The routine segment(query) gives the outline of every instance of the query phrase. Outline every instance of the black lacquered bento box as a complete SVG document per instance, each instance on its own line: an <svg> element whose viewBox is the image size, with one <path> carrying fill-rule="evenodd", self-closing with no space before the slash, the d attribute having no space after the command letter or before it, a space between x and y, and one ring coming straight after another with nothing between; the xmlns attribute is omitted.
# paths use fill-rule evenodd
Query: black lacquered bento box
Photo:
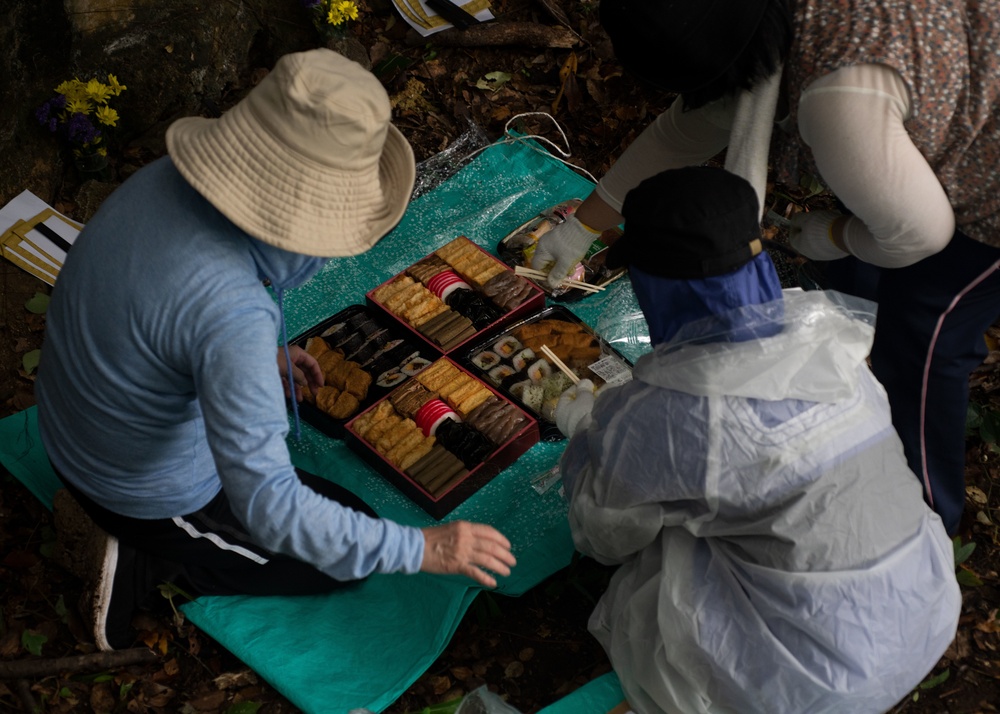
<svg viewBox="0 0 1000 714"><path fill-rule="evenodd" d="M556 441L564 438L555 425L554 412L560 396L574 381L561 371L551 358L545 355L542 346L547 346L579 379L591 379L596 386L622 384L631 379L631 363L566 307L556 305L544 309L504 328L463 349L458 358L470 370L538 419L541 440Z"/></svg>
<svg viewBox="0 0 1000 714"><path fill-rule="evenodd" d="M325 385L315 394L307 394L298 407L302 419L332 438L343 438L345 423L431 364L439 355L380 312L365 305L353 305L318 324L292 341L315 357L324 373Z"/></svg>
<svg viewBox="0 0 1000 714"><path fill-rule="evenodd" d="M494 388L446 357L441 357L346 424L347 443L377 471L433 517L440 520L496 476L539 440L538 421Z"/></svg>

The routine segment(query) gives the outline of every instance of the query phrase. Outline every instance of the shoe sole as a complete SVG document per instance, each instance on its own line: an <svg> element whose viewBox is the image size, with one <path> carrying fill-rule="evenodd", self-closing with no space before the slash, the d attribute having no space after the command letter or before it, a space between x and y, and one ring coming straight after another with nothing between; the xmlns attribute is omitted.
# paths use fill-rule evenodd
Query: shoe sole
<svg viewBox="0 0 1000 714"><path fill-rule="evenodd" d="M80 610L92 632L98 649L104 651L114 651L107 639L107 621L118 560L118 539L108 534L95 524L72 496L62 488L55 495L53 507L58 546L55 560L84 583L84 591L81 597Z"/></svg>

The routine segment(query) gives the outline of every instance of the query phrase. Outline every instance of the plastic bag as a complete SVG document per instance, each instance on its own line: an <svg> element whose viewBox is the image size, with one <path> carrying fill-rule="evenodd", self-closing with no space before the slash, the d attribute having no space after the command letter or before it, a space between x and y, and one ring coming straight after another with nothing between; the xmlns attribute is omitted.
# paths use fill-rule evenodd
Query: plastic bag
<svg viewBox="0 0 1000 714"><path fill-rule="evenodd" d="M602 310L594 329L608 343L634 364L643 355L652 351L648 325L629 282L624 280L624 286L614 292Z"/></svg>
<svg viewBox="0 0 1000 714"><path fill-rule="evenodd" d="M466 695L454 714L522 714L518 710L510 706L497 695L493 693L484 685Z"/></svg>

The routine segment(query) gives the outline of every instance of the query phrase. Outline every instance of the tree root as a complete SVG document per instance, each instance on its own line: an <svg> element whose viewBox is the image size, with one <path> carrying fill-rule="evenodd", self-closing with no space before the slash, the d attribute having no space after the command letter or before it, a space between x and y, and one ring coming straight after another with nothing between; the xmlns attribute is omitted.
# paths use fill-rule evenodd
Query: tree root
<svg viewBox="0 0 1000 714"><path fill-rule="evenodd" d="M421 46L429 43L444 47L463 47L525 45L534 47L571 48L580 43L580 37L567 27L550 26L527 22L488 22L474 25L464 30L452 28L436 33L429 37L424 37L412 30L408 33L406 41L411 46Z"/></svg>
<svg viewBox="0 0 1000 714"><path fill-rule="evenodd" d="M159 659L157 654L146 648L134 648L130 649L51 659L38 659L0 662L0 679L12 679L17 680L32 679L70 672L78 672L118 668L125 666L150 663Z"/></svg>

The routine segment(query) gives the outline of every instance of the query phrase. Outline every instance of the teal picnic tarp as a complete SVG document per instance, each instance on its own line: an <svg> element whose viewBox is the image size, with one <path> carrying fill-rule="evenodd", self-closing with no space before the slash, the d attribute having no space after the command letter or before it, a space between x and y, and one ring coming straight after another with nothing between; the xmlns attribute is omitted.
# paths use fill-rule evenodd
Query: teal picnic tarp
<svg viewBox="0 0 1000 714"><path fill-rule="evenodd" d="M184 615L258 673L303 711L327 714L363 707L378 712L393 703L441 654L479 588L463 578L422 575L377 575L346 591L315 597L204 597L183 606ZM334 260L310 283L286 295L284 304L289 336L296 335L350 305L363 303L366 292L460 234L495 253L497 241L540 211L564 199L587 196L593 185L530 142L517 140L494 143L451 178L414 201L398 227L371 250L358 257ZM555 487L541 496L530 485L531 478L556 465L564 443L539 443L447 517L495 524L510 538L519 564L501 584L497 592L517 597L568 564L573 553L564 503ZM288 439L295 465L341 484L360 495L383 517L420 527L436 523L344 445L303 424L301 440ZM45 457L37 434L35 409L31 408L0 421L0 462L48 506L58 485ZM608 290L569 307L588 324L595 325L635 308L627 281L619 281Z"/></svg>

